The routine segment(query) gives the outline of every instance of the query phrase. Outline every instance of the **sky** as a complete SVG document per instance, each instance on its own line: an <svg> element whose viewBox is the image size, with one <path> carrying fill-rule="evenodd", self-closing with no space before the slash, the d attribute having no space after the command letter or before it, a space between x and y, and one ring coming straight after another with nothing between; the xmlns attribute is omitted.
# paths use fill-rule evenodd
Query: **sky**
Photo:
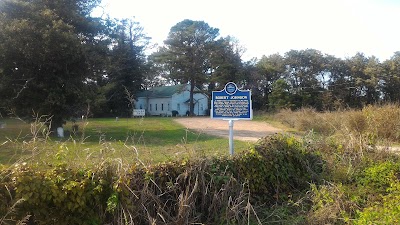
<svg viewBox="0 0 400 225"><path fill-rule="evenodd" d="M268 56L275 53L283 54L291 50L303 50L309 48L317 49L324 53L345 59L354 56L357 52L361 52L368 56L376 56L382 61L390 58L396 51L400 51L400 0L195 0L103 0L102 4L104 12L115 18L134 18L144 28L144 32L151 38L153 44L162 45L168 34L171 27L184 19L199 20L208 23L211 27L218 28L221 36L231 36L237 39L242 47L246 49L242 59L247 61L255 57L259 59L264 55Z"/></svg>

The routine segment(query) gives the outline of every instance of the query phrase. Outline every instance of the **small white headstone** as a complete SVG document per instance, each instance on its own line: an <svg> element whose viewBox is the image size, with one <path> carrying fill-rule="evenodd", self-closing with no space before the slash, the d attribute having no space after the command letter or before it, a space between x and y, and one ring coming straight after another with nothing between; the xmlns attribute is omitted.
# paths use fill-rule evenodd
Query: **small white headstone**
<svg viewBox="0 0 400 225"><path fill-rule="evenodd" d="M57 136L63 138L64 136L64 129L62 127L58 127L57 130Z"/></svg>

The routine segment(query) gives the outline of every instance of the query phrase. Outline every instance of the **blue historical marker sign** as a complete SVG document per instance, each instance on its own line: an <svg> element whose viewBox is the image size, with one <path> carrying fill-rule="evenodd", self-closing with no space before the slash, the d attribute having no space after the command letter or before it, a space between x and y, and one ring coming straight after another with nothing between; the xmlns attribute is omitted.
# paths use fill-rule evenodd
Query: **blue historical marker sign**
<svg viewBox="0 0 400 225"><path fill-rule="evenodd" d="M252 120L252 109L251 92L248 90L239 90L234 82L230 82L225 85L224 90L218 91L212 91L211 114L211 118L215 119L240 120L238 119L247 120Z"/></svg>

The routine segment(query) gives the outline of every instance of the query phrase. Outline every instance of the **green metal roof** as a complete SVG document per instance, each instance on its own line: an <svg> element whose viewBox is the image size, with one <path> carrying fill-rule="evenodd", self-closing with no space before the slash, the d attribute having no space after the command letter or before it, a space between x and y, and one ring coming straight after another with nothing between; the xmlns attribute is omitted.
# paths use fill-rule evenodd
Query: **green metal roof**
<svg viewBox="0 0 400 225"><path fill-rule="evenodd" d="M181 85L167 86L157 87L150 90L146 90L138 93L137 96L138 97L148 97L152 98L161 97L171 97L173 94L181 92L181 90L187 85L183 84L179 84Z"/></svg>

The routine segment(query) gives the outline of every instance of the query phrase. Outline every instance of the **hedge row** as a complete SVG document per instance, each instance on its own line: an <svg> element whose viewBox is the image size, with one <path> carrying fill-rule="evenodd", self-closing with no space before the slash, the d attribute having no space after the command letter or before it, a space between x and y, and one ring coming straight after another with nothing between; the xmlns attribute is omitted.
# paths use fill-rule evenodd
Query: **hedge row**
<svg viewBox="0 0 400 225"><path fill-rule="evenodd" d="M320 156L292 137L277 135L262 139L250 150L231 158L216 158L204 160L171 162L146 167L135 165L123 173L118 173L114 165L106 164L95 170L87 168L79 169L72 169L65 165L50 166L24 165L16 165L12 168L2 169L0 176L0 224L13 224L25 220L32 224L184 224L197 223L242 224L250 218L256 220L250 209L253 203L272 204L282 200L291 193L308 189L310 182L318 182L323 171L323 162Z"/></svg>

